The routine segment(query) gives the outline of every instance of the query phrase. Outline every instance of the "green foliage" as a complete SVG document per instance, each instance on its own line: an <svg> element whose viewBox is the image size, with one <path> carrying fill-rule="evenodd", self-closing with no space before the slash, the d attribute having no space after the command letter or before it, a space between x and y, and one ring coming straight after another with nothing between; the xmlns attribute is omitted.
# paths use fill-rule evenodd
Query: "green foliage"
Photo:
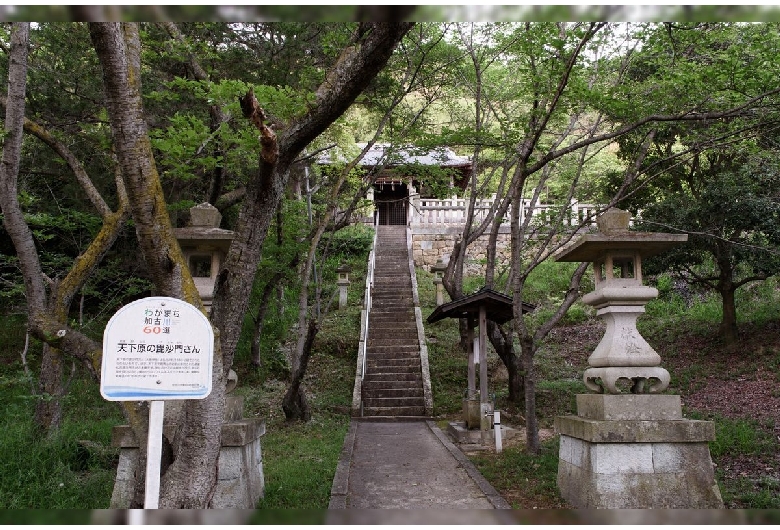
<svg viewBox="0 0 780 530"><path fill-rule="evenodd" d="M75 381L71 395L80 398L66 400L66 413L61 430L49 438L42 438L32 422L34 401L29 398L29 380L20 369L5 369L0 376L0 395L4 408L0 451L0 509L19 509L38 508L63 509L108 508L113 485L118 451L111 447L111 428L123 420L115 403L103 400L94 381L80 378ZM0 351L4 357L10 352Z"/></svg>
<svg viewBox="0 0 780 530"><path fill-rule="evenodd" d="M328 247L330 253L341 256L342 258L359 257L366 257L370 251L374 236L374 229L366 225L360 224L356 224L344 228L336 232L325 235L321 240L319 244L321 249Z"/></svg>
<svg viewBox="0 0 780 530"><path fill-rule="evenodd" d="M526 302L536 305L537 309L526 318L535 325L541 325L553 316L562 302L569 287L571 276L578 265L577 263L557 262L550 259L541 263L530 272L523 288L523 295ZM582 322L592 315L593 310L578 301L571 306L562 320L561 324L573 324ZM581 287L581 292L588 292L591 281L587 276Z"/></svg>
<svg viewBox="0 0 780 530"><path fill-rule="evenodd" d="M457 172L452 169L431 165L425 165L417 162L404 164L398 167L394 170L401 175L411 176L421 183L420 193L426 196L442 199L452 195L452 180L458 176Z"/></svg>

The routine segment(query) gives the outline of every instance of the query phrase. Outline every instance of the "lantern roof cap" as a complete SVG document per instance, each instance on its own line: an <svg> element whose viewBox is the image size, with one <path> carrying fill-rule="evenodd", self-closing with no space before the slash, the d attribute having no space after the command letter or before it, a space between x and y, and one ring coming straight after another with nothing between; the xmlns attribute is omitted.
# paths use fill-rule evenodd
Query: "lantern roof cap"
<svg viewBox="0 0 780 530"><path fill-rule="evenodd" d="M674 246L687 241L689 235L654 232L645 232L631 231L629 227L630 213L616 208L611 208L597 218L598 232L583 235L573 243L563 248L555 254L554 259L560 262L593 262L603 257L609 252L624 252L639 253L640 257L644 258L664 252Z"/></svg>
<svg viewBox="0 0 780 530"><path fill-rule="evenodd" d="M446 271L447 267L447 266L440 257L435 264L431 266L430 271L433 272L442 272Z"/></svg>

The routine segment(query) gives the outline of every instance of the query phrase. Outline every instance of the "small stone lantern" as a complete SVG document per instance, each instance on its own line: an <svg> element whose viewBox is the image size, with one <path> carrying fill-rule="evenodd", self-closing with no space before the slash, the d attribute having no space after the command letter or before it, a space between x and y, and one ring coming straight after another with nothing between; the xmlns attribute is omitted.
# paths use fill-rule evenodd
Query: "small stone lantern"
<svg viewBox="0 0 780 530"><path fill-rule="evenodd" d="M234 231L220 229L221 215L217 209L208 203L202 203L190 209L191 221L188 227L175 229L175 235L179 243L200 296L207 310L210 310L216 278L227 253L231 242L234 237Z"/></svg>
<svg viewBox="0 0 780 530"><path fill-rule="evenodd" d="M349 276L352 268L347 265L342 263L336 270L338 276L337 283L339 290L339 309L345 308L347 304L348 286L350 285Z"/></svg>
<svg viewBox="0 0 780 530"><path fill-rule="evenodd" d="M586 387L596 393L576 395L577 415L555 417L555 427L560 436L558 483L562 496L576 508L635 509L654 508L722 508L723 504L714 476L708 445L714 438L713 422L683 419L680 395L661 394L669 386L670 374L660 366L661 358L637 331L636 322L646 303L658 296L658 290L642 284L642 259L659 253L687 240L687 235L629 231L630 212L612 208L597 218L598 232L581 236L572 246L563 249L556 257L557 261L594 263L595 290L583 296L583 302L594 307L607 326L604 336L590 357L583 378Z"/></svg>
<svg viewBox="0 0 780 530"><path fill-rule="evenodd" d="M434 283L436 286L436 305L439 306L444 303L443 284L443 276L447 268L447 265L443 263L442 259L440 257L435 265L431 266L431 271L434 275Z"/></svg>

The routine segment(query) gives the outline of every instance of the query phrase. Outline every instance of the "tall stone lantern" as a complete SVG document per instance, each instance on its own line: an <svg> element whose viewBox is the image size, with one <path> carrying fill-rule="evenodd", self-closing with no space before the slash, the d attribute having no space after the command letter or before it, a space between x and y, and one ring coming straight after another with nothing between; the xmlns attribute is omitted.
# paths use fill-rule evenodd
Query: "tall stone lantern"
<svg viewBox="0 0 780 530"><path fill-rule="evenodd" d="M556 261L593 262L596 289L583 297L583 302L594 307L607 326L604 336L588 360L589 365L583 375L585 386L595 393L576 395L577 416L564 416L555 418L555 426L560 435L558 483L562 496L577 508L723 508L722 500L715 479L707 441L714 440L714 425L710 422L683 419L679 395L663 394L670 382L669 372L660 366L661 358L637 331L636 322L646 303L658 296L656 288L642 285L642 259L660 253L688 239L686 235L629 231L629 212L612 208L597 218L598 232L585 235L556 256Z"/></svg>
<svg viewBox="0 0 780 530"><path fill-rule="evenodd" d="M219 229L222 216L215 207L207 203L203 203L190 208L191 217L190 226L175 229L175 235L179 243L204 306L209 310L213 300L213 293L217 275L228 251L231 242L234 237L234 231Z"/></svg>

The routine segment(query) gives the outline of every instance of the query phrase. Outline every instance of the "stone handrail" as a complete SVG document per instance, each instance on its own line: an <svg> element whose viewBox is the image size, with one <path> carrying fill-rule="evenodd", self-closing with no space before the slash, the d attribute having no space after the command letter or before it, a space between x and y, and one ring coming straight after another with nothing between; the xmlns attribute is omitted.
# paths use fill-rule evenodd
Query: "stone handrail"
<svg viewBox="0 0 780 530"><path fill-rule="evenodd" d="M434 227L444 225L461 225L465 222L469 201L464 198L438 199L429 199L413 198L410 219L411 226L428 227ZM590 218L589 224L595 224L595 214L599 209L599 205L580 203L575 200L569 205L570 215L563 221L570 226L577 226L584 220ZM560 212L560 205L550 204L539 204L531 205L531 199L523 199L523 206L520 213L522 223L528 215L543 222ZM481 199L476 202L474 219L477 223L484 219L493 203L493 199ZM511 206L502 224L509 225L511 217Z"/></svg>

